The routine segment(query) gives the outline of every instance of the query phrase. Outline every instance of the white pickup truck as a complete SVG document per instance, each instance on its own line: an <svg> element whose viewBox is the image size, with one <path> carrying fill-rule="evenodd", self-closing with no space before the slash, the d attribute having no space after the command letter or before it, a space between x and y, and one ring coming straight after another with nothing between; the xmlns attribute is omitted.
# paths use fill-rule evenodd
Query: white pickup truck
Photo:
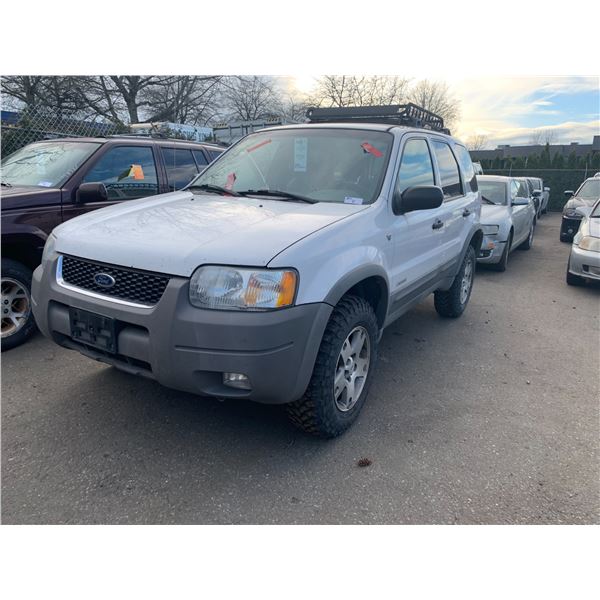
<svg viewBox="0 0 600 600"><path fill-rule="evenodd" d="M272 128L248 135L218 158L184 190L125 203L86 214L57 227L46 244L42 264L33 274L32 305L39 329L57 343L128 372L152 378L169 387L203 395L287 404L292 421L306 431L326 438L341 434L358 416L373 380L378 344L384 328L432 292L437 312L444 317L460 317L469 300L482 236L480 224L480 196L468 149L448 135L440 118L414 105L308 110L308 124Z"/></svg>

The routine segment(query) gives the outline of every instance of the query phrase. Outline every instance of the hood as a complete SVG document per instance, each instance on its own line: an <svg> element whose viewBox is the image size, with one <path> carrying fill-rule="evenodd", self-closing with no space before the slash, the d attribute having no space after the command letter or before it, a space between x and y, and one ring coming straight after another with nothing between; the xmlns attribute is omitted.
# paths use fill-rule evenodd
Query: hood
<svg viewBox="0 0 600 600"><path fill-rule="evenodd" d="M70 220L55 229L56 251L107 263L188 277L199 265L213 263L252 266L264 266L277 254L300 239L339 220L369 208L348 204L326 203L306 204L268 199L238 198L181 191L101 209Z"/></svg>
<svg viewBox="0 0 600 600"><path fill-rule="evenodd" d="M589 236L593 237L600 238L600 218L596 217L590 218L591 217L586 217L581 224L579 232L580 232L582 236Z"/></svg>
<svg viewBox="0 0 600 600"><path fill-rule="evenodd" d="M52 204L60 201L61 197L61 193L60 189L40 187L36 186L2 186L0 191L2 210L9 209L22 208Z"/></svg>
<svg viewBox="0 0 600 600"><path fill-rule="evenodd" d="M586 199L574 196L568 200L563 209L563 211L569 208L576 208L580 206L592 206L596 203L598 199Z"/></svg>
<svg viewBox="0 0 600 600"><path fill-rule="evenodd" d="M493 205L495 206L483 203L481 205L481 211L480 222L484 225L500 225L509 215L509 207L504 205Z"/></svg>

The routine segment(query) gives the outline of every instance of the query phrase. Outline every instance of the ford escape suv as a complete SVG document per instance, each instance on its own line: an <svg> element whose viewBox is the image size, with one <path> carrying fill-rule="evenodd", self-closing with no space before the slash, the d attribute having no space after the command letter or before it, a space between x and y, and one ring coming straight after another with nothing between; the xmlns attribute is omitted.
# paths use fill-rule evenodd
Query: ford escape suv
<svg viewBox="0 0 600 600"><path fill-rule="evenodd" d="M1 342L3 351L26 341L36 330L30 304L30 288L32 271L39 264L46 239L54 227L75 216L106 206L183 188L224 149L216 145L170 139L125 135L103 138L66 138L41 141L27 145L2 160L2 211Z"/></svg>
<svg viewBox="0 0 600 600"><path fill-rule="evenodd" d="M354 422L364 404L376 370L377 346L384 328L432 292L441 317L460 317L469 301L481 242L480 201L474 170L467 149L449 135L439 117L412 105L309 110L307 124L277 127L250 134L222 154L184 190L96 211L56 227L45 247L42 263L33 275L33 308L40 331L61 345L134 374L151 378L169 387L203 395L286 404L292 421L307 432L324 437L338 436Z"/></svg>

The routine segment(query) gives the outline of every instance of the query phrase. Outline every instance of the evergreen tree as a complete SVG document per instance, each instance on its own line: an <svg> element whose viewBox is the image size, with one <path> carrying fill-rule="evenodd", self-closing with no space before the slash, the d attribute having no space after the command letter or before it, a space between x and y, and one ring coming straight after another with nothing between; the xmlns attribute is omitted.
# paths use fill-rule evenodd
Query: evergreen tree
<svg viewBox="0 0 600 600"><path fill-rule="evenodd" d="M575 150L572 150L567 159L567 168L571 169L575 169L577 166L577 156Z"/></svg>

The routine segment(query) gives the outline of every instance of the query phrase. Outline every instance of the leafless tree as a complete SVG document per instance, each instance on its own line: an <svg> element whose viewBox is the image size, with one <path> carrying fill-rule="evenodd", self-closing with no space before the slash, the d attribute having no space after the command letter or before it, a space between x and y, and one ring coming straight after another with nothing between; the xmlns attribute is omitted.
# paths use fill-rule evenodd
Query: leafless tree
<svg viewBox="0 0 600 600"><path fill-rule="evenodd" d="M460 108L458 100L451 93L446 83L427 80L421 80L414 85L408 92L408 100L442 117L446 126L450 127L457 122L460 114Z"/></svg>
<svg viewBox="0 0 600 600"><path fill-rule="evenodd" d="M260 76L233 76L223 78L221 82L222 87L221 98L223 103L222 112L223 120L236 120L249 121L271 117L277 115L282 103L281 96L272 78Z"/></svg>
<svg viewBox="0 0 600 600"><path fill-rule="evenodd" d="M402 77L370 76L324 75L317 80L316 90L311 99L311 104L318 106L332 106L336 107L351 106L385 105L402 103L405 99L409 80Z"/></svg>
<svg viewBox="0 0 600 600"><path fill-rule="evenodd" d="M489 140L488 136L483 134L475 134L477 135L470 136L467 140L467 148L473 151L484 150L488 146Z"/></svg>
<svg viewBox="0 0 600 600"><path fill-rule="evenodd" d="M530 131L529 144L532 145L539 145L552 144L555 140L556 131L552 129L534 129Z"/></svg>

